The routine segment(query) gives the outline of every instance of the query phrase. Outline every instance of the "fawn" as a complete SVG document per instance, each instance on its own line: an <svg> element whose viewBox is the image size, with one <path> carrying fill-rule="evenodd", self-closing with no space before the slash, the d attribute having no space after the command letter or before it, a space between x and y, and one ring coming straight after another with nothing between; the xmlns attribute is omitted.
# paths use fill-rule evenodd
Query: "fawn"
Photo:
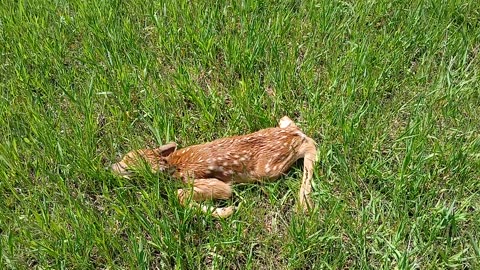
<svg viewBox="0 0 480 270"><path fill-rule="evenodd" d="M177 191L180 203L195 205L195 202L210 199L229 199L232 194L231 184L259 181L265 181L277 179L291 167L293 163L302 158L304 159L304 171L299 196L300 206L307 211L312 205L310 197L313 169L316 158L316 143L302 132L289 117L285 116L280 119L278 127L263 129L250 134L219 139L203 144L190 146L177 150L177 144L172 142L154 149L144 149L132 151L126 154L121 161L112 165L113 172L117 174L128 178L134 168L146 162L154 172L161 171L168 171L176 178L180 178L186 183L193 185L193 189L181 189ZM229 217L234 211L235 207L229 207L209 209L202 207L202 211L206 212L211 211L215 217Z"/></svg>

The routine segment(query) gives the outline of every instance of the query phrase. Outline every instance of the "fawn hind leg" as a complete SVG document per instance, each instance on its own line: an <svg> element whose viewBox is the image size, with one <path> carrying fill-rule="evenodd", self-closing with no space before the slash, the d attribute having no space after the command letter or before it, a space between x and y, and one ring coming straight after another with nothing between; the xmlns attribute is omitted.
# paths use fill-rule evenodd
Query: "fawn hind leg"
<svg viewBox="0 0 480 270"><path fill-rule="evenodd" d="M313 204L310 195L312 187L311 183L313 175L313 170L316 160L317 162L316 149L316 144L314 140L306 136L305 136L302 144L299 151L304 160L304 169L301 186L299 194L299 202L303 210L307 211L313 207ZM280 128L297 127L295 123L287 116L283 116L279 121L278 125Z"/></svg>
<svg viewBox="0 0 480 270"><path fill-rule="evenodd" d="M306 136L306 140L301 147L301 151L303 152L304 160L304 169L301 186L299 194L300 205L303 209L307 211L313 207L313 204L310 195L312 186L311 181L312 181L314 165L317 160L316 149L316 143L310 138Z"/></svg>
<svg viewBox="0 0 480 270"><path fill-rule="evenodd" d="M213 199L227 199L231 197L232 193L231 183L226 183L217 179L213 178L209 178L207 179L196 179L191 182L192 188L183 189L179 189L177 192L180 203L183 205L189 204L191 206L199 206L196 202ZM200 206L203 212L212 212L212 215L216 217L225 218L233 214L234 210L233 206L222 208L209 208L204 206Z"/></svg>

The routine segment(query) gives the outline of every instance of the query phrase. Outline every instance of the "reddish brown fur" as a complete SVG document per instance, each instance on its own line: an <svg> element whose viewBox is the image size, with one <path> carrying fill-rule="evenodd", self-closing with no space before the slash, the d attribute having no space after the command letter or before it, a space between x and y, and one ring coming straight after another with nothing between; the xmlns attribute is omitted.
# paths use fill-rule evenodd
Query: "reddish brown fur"
<svg viewBox="0 0 480 270"><path fill-rule="evenodd" d="M130 174L129 170L138 166L143 159L155 171L171 170L174 177L181 178L184 182L193 184L193 190L190 195L195 202L207 199L228 199L231 195L231 183L271 180L276 179L288 170L294 162L304 157L304 173L300 195L300 204L305 208L311 207L309 196L311 189L311 180L313 173L313 167L316 157L316 150L314 141L302 133L298 127L287 117L283 117L280 121L280 127L264 129L250 134L219 139L205 144L190 146L176 151L176 143L170 143L155 149L143 149L130 152L119 162L112 166L113 171L126 177ZM233 213L233 207L223 209L219 208L213 210L213 214L224 217ZM189 190L182 189L177 192L181 202L185 204Z"/></svg>

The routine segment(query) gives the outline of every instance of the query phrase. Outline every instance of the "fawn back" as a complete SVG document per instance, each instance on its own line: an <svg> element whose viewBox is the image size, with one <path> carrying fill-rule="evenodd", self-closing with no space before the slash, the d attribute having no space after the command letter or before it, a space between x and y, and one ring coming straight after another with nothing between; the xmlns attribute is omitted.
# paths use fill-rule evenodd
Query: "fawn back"
<svg viewBox="0 0 480 270"><path fill-rule="evenodd" d="M292 164L299 159L304 157L306 151L305 142L309 142L308 138L295 126L291 126L284 128L279 127L264 129L250 134L219 139L208 143L187 147L174 152L166 158L166 163L171 167L175 168L174 176L182 178L215 178L227 182L246 182L276 179L289 169Z"/></svg>

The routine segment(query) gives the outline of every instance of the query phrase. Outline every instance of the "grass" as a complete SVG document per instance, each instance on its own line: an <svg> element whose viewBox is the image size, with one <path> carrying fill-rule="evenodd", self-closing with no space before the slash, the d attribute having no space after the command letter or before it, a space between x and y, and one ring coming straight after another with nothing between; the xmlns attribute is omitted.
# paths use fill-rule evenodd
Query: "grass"
<svg viewBox="0 0 480 270"><path fill-rule="evenodd" d="M5 0L0 7L0 268L11 269L133 269L378 269L480 268L480 9L476 1L296 1L181 1ZM168 176L143 173L130 180L116 178L105 168L131 149L155 146L173 140L183 147L229 135L242 134L273 126L282 115L289 115L317 142L320 160L315 170L315 209L308 217L294 211L301 172L300 165L276 183L236 186L234 199L225 203L242 205L232 217L221 221L179 205L175 197L177 185Z"/></svg>

